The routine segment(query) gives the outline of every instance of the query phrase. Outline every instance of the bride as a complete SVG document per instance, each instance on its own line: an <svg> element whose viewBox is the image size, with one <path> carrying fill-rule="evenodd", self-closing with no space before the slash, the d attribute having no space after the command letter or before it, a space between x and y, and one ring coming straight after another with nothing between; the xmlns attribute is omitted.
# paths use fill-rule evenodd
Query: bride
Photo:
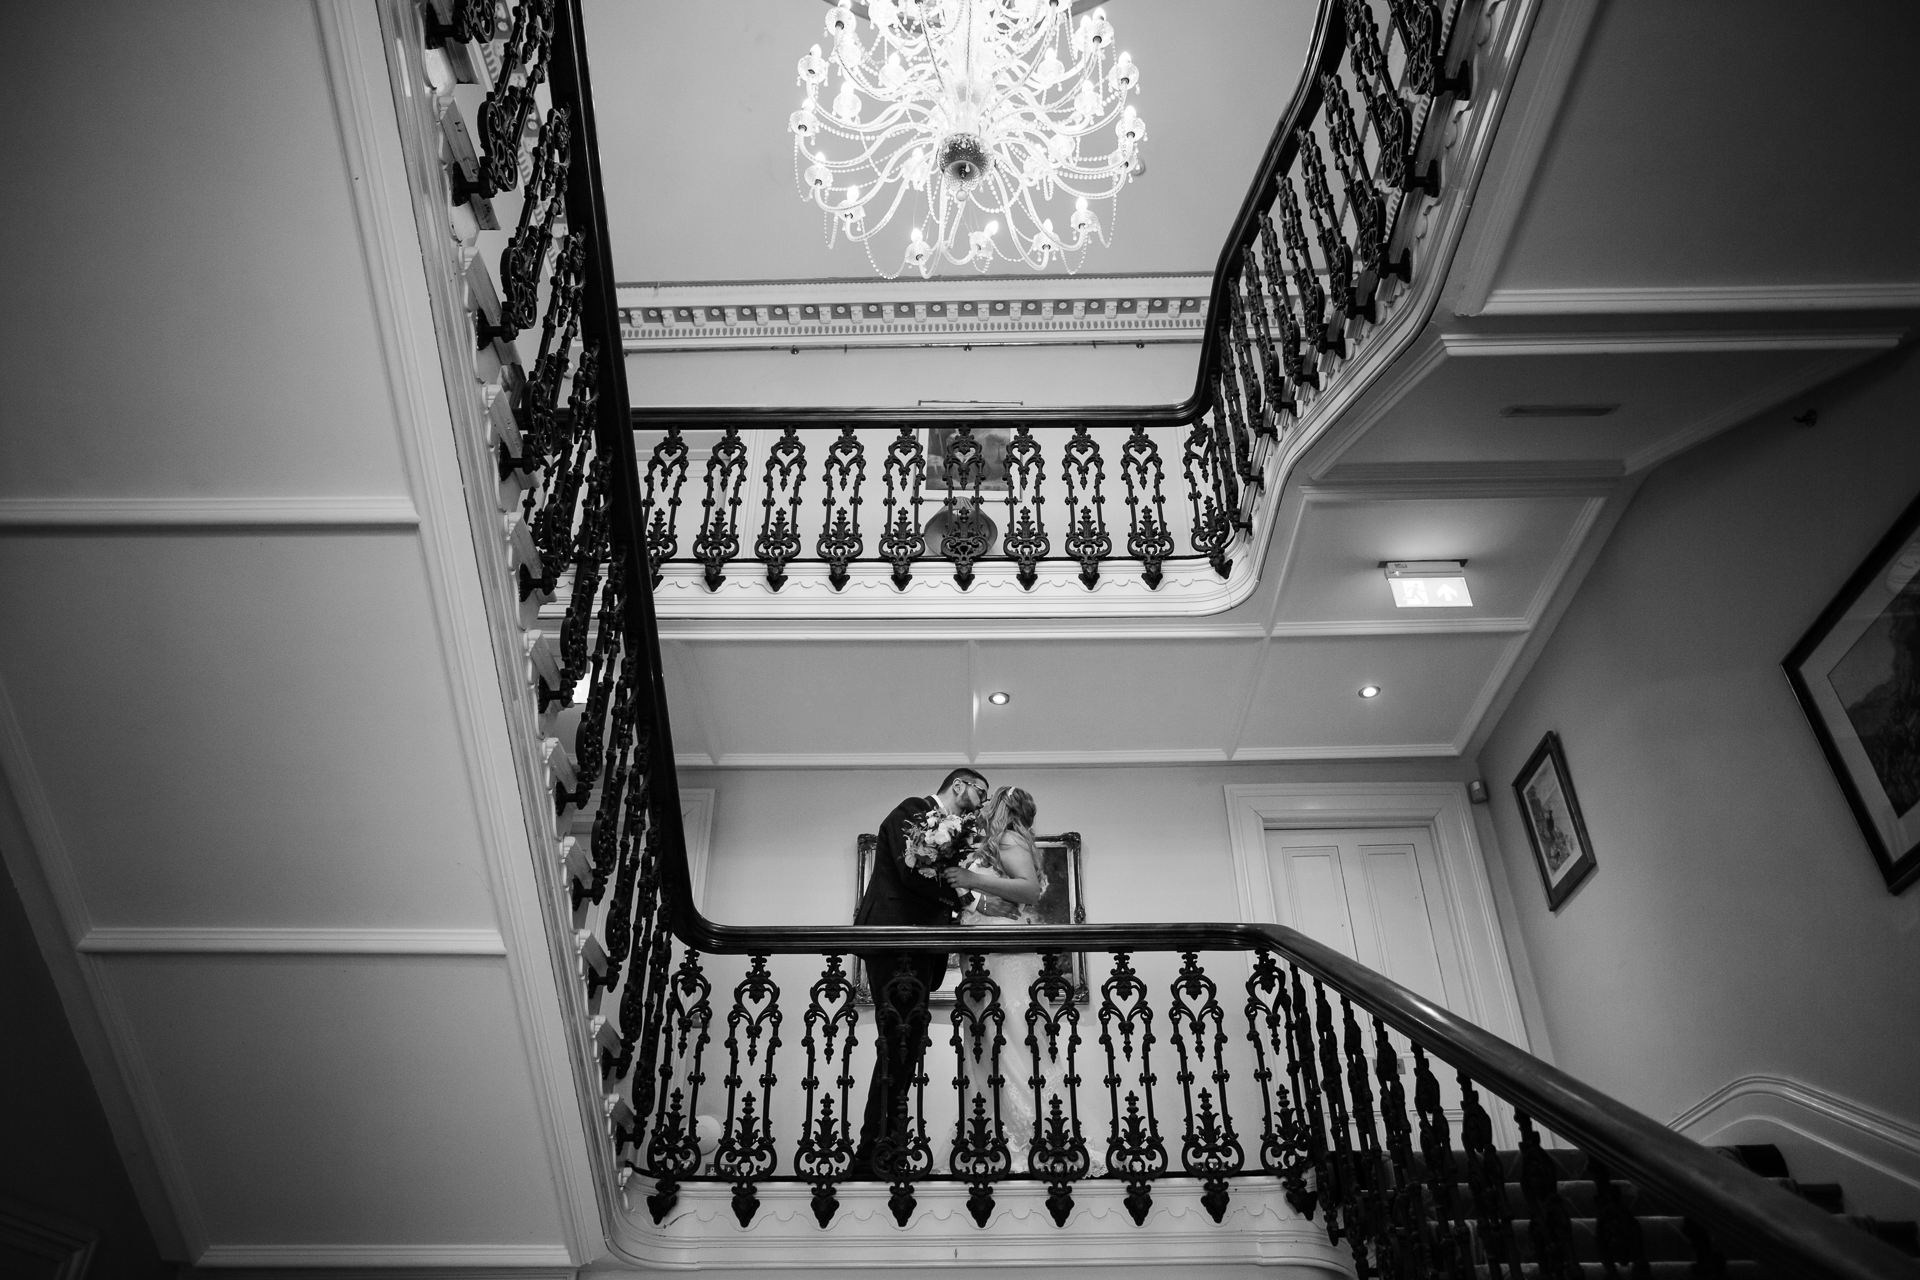
<svg viewBox="0 0 1920 1280"><path fill-rule="evenodd" d="M973 892L972 904L963 911L959 921L962 926L989 927L1043 923L1035 909L1046 889L1031 828L1037 811L1033 797L1022 788L1001 787L987 806L981 850L966 867L949 869L942 876L956 889ZM1043 967L1037 953L986 954L986 968L999 990L1006 1044L1001 1053L999 1110L1015 1176L1026 1172L1035 1129L1034 1090L1029 1078L1034 1055L1027 1049L1029 994ZM975 1096L986 1097L988 1118L995 1113L987 1079L992 1072L990 1046L982 1046L977 1058L970 1042L962 1052L969 1100L961 1121L965 1124ZM1043 1065L1041 1086L1045 1097L1064 1096L1065 1044L1057 1045L1057 1055L1049 1055L1045 1028L1038 1025L1035 1032Z"/></svg>

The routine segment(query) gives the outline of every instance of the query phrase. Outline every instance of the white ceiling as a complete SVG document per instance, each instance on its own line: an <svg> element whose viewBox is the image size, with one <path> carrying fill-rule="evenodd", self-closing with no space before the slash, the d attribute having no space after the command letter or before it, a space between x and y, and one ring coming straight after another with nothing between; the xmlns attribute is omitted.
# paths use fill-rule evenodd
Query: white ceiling
<svg viewBox="0 0 1920 1280"><path fill-rule="evenodd" d="M816 0L585 0L586 30L617 278L623 282L875 278L864 251L843 241L828 250L819 213L798 196L787 118L801 101L794 63L821 40L827 7ZM1210 272L1260 157L1295 87L1318 7L1310 0L1208 0L1200 5L1156 0L1107 0L1120 48L1133 54L1144 75L1135 103L1148 125L1147 170L1121 194L1117 220L1103 216L1115 243L1090 253L1084 270L1109 274ZM903 228L898 242L875 240L876 259L892 271L906 242Z"/></svg>

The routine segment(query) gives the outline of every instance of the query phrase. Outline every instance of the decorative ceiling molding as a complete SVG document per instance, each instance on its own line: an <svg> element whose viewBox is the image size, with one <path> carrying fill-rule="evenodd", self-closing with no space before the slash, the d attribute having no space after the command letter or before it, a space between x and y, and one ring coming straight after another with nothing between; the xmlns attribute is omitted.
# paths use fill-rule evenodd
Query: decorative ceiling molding
<svg viewBox="0 0 1920 1280"><path fill-rule="evenodd" d="M921 282L857 281L754 281L675 284L622 283L617 289L624 349L628 352L860 346L943 346L1119 343L1199 343L1205 331L1211 275L981 278Z"/></svg>
<svg viewBox="0 0 1920 1280"><path fill-rule="evenodd" d="M1494 289L1479 312L1484 315L1603 314L1698 314L1724 312L1767 312L1920 309L1920 282L1880 281L1871 282L1662 287L1623 287Z"/></svg>

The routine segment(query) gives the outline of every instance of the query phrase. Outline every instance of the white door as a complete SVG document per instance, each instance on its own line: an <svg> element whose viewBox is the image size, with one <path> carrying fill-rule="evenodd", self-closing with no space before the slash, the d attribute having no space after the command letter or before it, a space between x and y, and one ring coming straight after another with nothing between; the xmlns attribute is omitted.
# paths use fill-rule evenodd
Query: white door
<svg viewBox="0 0 1920 1280"><path fill-rule="evenodd" d="M1456 932L1445 906L1448 898L1430 831L1425 828L1385 829L1353 828L1325 830L1268 829L1265 834L1274 919L1352 958L1457 1014L1478 1021L1467 986ZM1455 1142L1459 1141L1461 1094L1452 1068L1430 1057ZM1414 1095L1414 1063L1409 1042L1398 1032L1389 1032L1409 1107ZM1486 1100L1498 1144L1511 1147L1513 1139L1506 1107L1490 1096ZM1356 1008L1370 1060L1375 1053L1372 1020ZM1338 999L1330 994L1334 1019L1343 1017Z"/></svg>

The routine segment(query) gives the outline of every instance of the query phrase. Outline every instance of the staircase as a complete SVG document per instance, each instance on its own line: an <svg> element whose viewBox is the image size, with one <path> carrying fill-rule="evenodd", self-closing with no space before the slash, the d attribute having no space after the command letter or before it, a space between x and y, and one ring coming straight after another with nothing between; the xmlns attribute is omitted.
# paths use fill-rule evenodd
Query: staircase
<svg viewBox="0 0 1920 1280"><path fill-rule="evenodd" d="M1519 1275L1516 1262L1541 1274L1574 1274L1564 1264L1570 1260L1583 1278L1700 1276L1771 1277L1793 1274L1731 1247L1712 1260L1696 1260L1697 1233L1678 1209L1624 1181L1595 1176L1595 1163L1584 1151L1552 1148L1545 1153L1559 1172L1558 1195L1569 1216L1573 1257L1555 1268L1530 1217L1515 1217L1508 1231L1472 1232L1469 1255L1473 1274L1494 1279ZM1915 1273L1920 1276L1920 1226L1912 1221L1887 1221L1845 1213L1843 1188L1837 1183L1797 1183L1779 1149L1771 1144L1718 1147L1718 1153L1760 1177L1872 1235L1915 1260ZM1506 1202L1522 1213L1531 1200L1522 1182L1520 1152L1499 1152L1506 1179ZM1430 1194L1426 1200L1428 1249L1443 1249L1446 1228ZM1475 1193L1461 1158L1455 1157L1460 1179L1454 1188L1455 1206L1473 1206ZM1437 1267L1430 1274L1448 1274ZM1450 1274L1465 1274L1458 1266Z"/></svg>

